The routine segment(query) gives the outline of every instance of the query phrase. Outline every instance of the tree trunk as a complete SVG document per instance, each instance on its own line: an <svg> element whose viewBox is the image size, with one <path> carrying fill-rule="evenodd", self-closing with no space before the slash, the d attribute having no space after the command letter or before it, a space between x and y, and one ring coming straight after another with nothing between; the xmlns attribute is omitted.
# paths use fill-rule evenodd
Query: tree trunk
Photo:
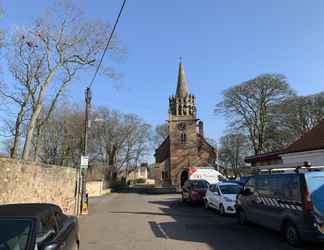
<svg viewBox="0 0 324 250"><path fill-rule="evenodd" d="M13 147L11 148L10 157L14 159L18 159L18 153L19 145L20 133L21 123L22 123L25 112L25 108L30 98L31 93L28 93L25 97L22 103L21 103L19 112L18 112L15 124L15 133L14 138Z"/></svg>
<svg viewBox="0 0 324 250"><path fill-rule="evenodd" d="M16 119L15 128L15 133L14 138L13 147L11 148L10 157L14 159L18 159L18 150L19 146L20 128L22 116L20 111Z"/></svg>
<svg viewBox="0 0 324 250"><path fill-rule="evenodd" d="M35 146L35 160L37 163L40 159L39 154L40 156L40 148L41 140L42 128L41 126L37 126L36 136L35 141L36 139Z"/></svg>
<svg viewBox="0 0 324 250"><path fill-rule="evenodd" d="M28 127L26 138L23 150L23 154L22 159L25 160L29 160L30 154L30 147L31 149L33 135L37 119L40 113L42 108L41 104L37 104L36 110L33 113L30 120Z"/></svg>
<svg viewBox="0 0 324 250"><path fill-rule="evenodd" d="M22 159L25 160L29 160L30 154L30 149L32 144L32 140L33 134L37 120L41 112L42 108L43 100L48 86L50 81L55 74L58 67L58 66L50 72L46 80L40 90L39 95L35 104L34 103L35 107L33 110L31 118L28 125L27 133L24 146Z"/></svg>

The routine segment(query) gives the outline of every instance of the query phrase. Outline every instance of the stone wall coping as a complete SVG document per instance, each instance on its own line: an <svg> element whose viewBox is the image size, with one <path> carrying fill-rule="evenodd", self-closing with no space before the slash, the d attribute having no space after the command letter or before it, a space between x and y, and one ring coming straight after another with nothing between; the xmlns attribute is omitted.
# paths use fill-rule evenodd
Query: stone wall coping
<svg viewBox="0 0 324 250"><path fill-rule="evenodd" d="M11 163L18 164L16 163L23 165L33 165L37 164L37 167L52 168L64 168L69 169L76 170L76 168L70 166L56 165L52 164L48 164L40 162L28 160L29 161L24 160L10 159L12 158L4 157L0 157L0 162L3 161Z"/></svg>

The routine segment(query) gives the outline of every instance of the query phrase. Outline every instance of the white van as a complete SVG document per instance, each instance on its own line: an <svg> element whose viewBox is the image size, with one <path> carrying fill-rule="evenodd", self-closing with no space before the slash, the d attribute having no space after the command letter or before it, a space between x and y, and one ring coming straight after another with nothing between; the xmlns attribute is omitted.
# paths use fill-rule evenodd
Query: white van
<svg viewBox="0 0 324 250"><path fill-rule="evenodd" d="M191 168L189 172L189 180L206 180L209 184L213 184L217 183L226 179L221 173L213 168L208 168L204 167L206 168Z"/></svg>

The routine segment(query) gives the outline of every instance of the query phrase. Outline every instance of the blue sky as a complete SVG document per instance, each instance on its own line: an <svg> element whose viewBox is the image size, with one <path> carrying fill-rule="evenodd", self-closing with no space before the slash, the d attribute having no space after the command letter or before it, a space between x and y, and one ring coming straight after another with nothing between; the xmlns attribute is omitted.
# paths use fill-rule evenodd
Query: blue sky
<svg viewBox="0 0 324 250"><path fill-rule="evenodd" d="M202 1L186 0L129 0L116 32L129 52L126 61L117 63L106 60L107 64L111 63L124 77L117 83L102 77L98 77L93 88L93 105L106 105L111 108L124 112L136 113L146 121L154 125L164 122L168 117L168 96L175 93L179 56L182 56L190 92L196 95L199 118L205 122L205 130L208 137L219 139L227 125L224 117L212 114L215 104L220 101L224 89L252 78L262 73L281 73L287 76L292 87L301 95L311 94L324 89L324 0L272 0L268 1L252 0L206 0ZM0 0L6 12L4 26L26 25L41 13L44 7L54 1L34 0L25 1L17 0ZM122 0L77 0L80 7L89 18L99 18L113 22ZM91 78L90 74L74 82L69 90L69 96L76 102L83 101L84 88Z"/></svg>

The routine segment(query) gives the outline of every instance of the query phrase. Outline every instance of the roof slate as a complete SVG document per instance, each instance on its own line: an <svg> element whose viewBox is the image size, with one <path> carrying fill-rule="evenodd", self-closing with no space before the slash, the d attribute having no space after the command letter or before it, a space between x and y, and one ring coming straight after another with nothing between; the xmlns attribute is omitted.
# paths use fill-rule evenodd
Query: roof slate
<svg viewBox="0 0 324 250"><path fill-rule="evenodd" d="M306 133L300 138L296 141L290 145L284 150L283 149L283 153L290 153L315 150L322 149L324 149L324 118L319 124L308 132Z"/></svg>

